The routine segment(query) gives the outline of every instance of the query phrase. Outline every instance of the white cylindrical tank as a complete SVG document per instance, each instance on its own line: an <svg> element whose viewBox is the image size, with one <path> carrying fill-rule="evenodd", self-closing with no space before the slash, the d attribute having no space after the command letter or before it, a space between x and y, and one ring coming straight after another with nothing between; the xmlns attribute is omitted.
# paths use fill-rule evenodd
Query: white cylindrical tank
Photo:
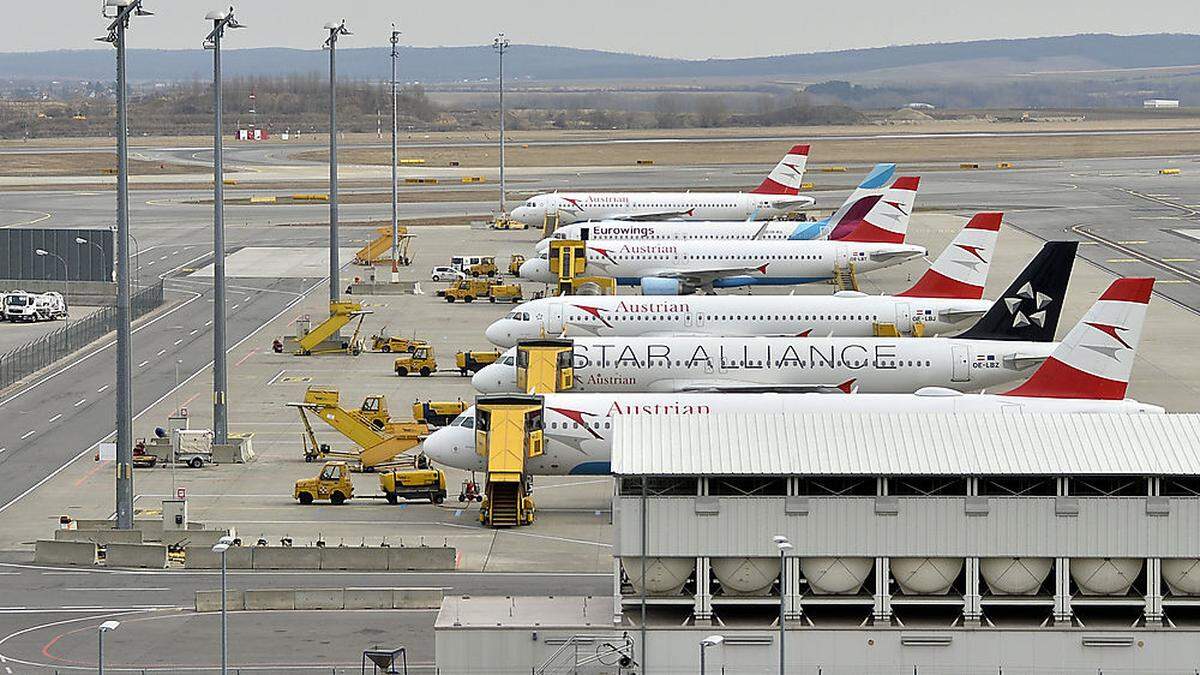
<svg viewBox="0 0 1200 675"><path fill-rule="evenodd" d="M980 572L992 594L999 595L1035 595L1051 572L1053 565L1053 558L1027 557L1005 557L1003 558L981 558L980 563Z"/></svg>
<svg viewBox="0 0 1200 675"><path fill-rule="evenodd" d="M678 595L694 570L694 558L649 557L646 561L645 579L646 593L650 595ZM641 593L642 562L640 557L628 556L621 558L621 564L631 585L636 593Z"/></svg>
<svg viewBox="0 0 1200 675"><path fill-rule="evenodd" d="M710 567L726 595L764 595L769 593L773 583L779 576L781 567L779 558L756 557L752 558L742 557L738 558L712 558Z"/></svg>
<svg viewBox="0 0 1200 675"><path fill-rule="evenodd" d="M1077 558L1070 561L1070 574L1082 594L1091 596L1102 595L1126 595L1142 570L1144 560L1136 558Z"/></svg>
<svg viewBox="0 0 1200 675"><path fill-rule="evenodd" d="M1176 558L1174 559L1162 559L1161 564L1161 574L1172 594L1177 595L1200 595L1200 559L1192 558Z"/></svg>
<svg viewBox="0 0 1200 675"><path fill-rule="evenodd" d="M891 558L890 563L891 573L903 593L913 595L945 595L950 589L963 568L965 561L961 558L929 557L914 557L910 558Z"/></svg>
<svg viewBox="0 0 1200 675"><path fill-rule="evenodd" d="M855 557L815 557L801 559L800 568L814 594L823 595L856 595L871 572L874 562L873 558Z"/></svg>

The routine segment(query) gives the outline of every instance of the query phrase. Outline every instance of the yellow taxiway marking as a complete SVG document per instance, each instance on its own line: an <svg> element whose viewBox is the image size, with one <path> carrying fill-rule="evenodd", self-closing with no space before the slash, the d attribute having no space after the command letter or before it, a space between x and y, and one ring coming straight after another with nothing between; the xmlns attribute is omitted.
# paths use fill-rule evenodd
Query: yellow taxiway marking
<svg viewBox="0 0 1200 675"><path fill-rule="evenodd" d="M1108 263L1131 263L1140 262L1135 258L1113 258L1105 261Z"/></svg>
<svg viewBox="0 0 1200 675"><path fill-rule="evenodd" d="M1126 241L1118 241L1117 243L1124 245L1140 245L1148 243L1146 240L1128 240Z"/></svg>
<svg viewBox="0 0 1200 675"><path fill-rule="evenodd" d="M1176 263L1185 262L1194 262L1197 260L1193 258L1163 258L1162 261L1165 262L1172 262Z"/></svg>
<svg viewBox="0 0 1200 675"><path fill-rule="evenodd" d="M1181 279L1156 279L1155 282L1156 285L1163 284L1179 284L1190 283L1189 280Z"/></svg>

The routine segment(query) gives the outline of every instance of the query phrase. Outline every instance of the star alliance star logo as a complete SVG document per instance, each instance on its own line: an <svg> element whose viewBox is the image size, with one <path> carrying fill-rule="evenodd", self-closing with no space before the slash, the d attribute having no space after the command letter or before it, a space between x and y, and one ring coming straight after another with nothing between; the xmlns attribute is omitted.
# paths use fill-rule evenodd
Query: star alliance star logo
<svg viewBox="0 0 1200 675"><path fill-rule="evenodd" d="M1046 308L1054 299L1050 296L1034 290L1030 282L1026 282L1018 291L1015 297L1007 297L1003 299L1010 314L1013 318L1012 328L1023 328L1033 324L1044 328L1046 319ZM1032 302L1034 311L1028 314L1022 309L1026 301Z"/></svg>

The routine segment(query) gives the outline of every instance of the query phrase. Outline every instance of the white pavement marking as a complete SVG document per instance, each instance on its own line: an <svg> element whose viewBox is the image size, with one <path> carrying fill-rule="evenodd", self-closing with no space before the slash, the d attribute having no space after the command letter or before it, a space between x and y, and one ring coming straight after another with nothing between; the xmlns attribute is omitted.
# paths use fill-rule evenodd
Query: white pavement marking
<svg viewBox="0 0 1200 675"><path fill-rule="evenodd" d="M175 341L174 342L173 344L177 346L177 345L181 344L182 340L183 339L179 339Z"/></svg>
<svg viewBox="0 0 1200 675"><path fill-rule="evenodd" d="M86 402L86 398L82 399L81 399L74 404L74 407L77 407L81 405Z"/></svg>
<svg viewBox="0 0 1200 675"><path fill-rule="evenodd" d="M189 335L194 335L199 332L199 329L194 329L189 332Z"/></svg>
<svg viewBox="0 0 1200 675"><path fill-rule="evenodd" d="M97 389L97 393L101 393L108 389L110 385L104 385Z"/></svg>
<svg viewBox="0 0 1200 675"><path fill-rule="evenodd" d="M286 369L282 369L272 377L267 383L269 385L274 384L277 379L283 375L286 371Z"/></svg>
<svg viewBox="0 0 1200 675"><path fill-rule="evenodd" d="M48 420L48 423L53 423L64 416L60 413L55 415Z"/></svg>
<svg viewBox="0 0 1200 675"><path fill-rule="evenodd" d="M205 327L212 325L213 321L211 319L204 324Z"/></svg>
<svg viewBox="0 0 1200 675"><path fill-rule="evenodd" d="M240 304L234 304L231 309L232 310L237 310L240 306Z"/></svg>
<svg viewBox="0 0 1200 675"><path fill-rule="evenodd" d="M0 447L0 453L2 453L6 451L6 448Z"/></svg>
<svg viewBox="0 0 1200 675"><path fill-rule="evenodd" d="M148 364L148 360L140 362L137 367L140 368L141 368L147 365Z"/></svg>
<svg viewBox="0 0 1200 675"><path fill-rule="evenodd" d="M116 588L118 587L106 588L84 587L67 587L60 590L74 592L140 592L144 591L163 592L171 590L169 587L139 587Z"/></svg>
<svg viewBox="0 0 1200 675"><path fill-rule="evenodd" d="M23 440L35 434L35 430L31 430L26 433L20 437L20 440Z"/></svg>
<svg viewBox="0 0 1200 675"><path fill-rule="evenodd" d="M167 349L162 349L157 352L156 356L161 356L165 354L166 350Z"/></svg>

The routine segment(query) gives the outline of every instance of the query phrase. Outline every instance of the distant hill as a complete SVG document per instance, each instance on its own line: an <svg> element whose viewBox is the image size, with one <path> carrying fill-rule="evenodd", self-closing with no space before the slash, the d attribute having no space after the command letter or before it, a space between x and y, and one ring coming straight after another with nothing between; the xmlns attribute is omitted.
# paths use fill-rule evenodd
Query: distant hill
<svg viewBox="0 0 1200 675"><path fill-rule="evenodd" d="M675 78L784 78L796 80L835 77L851 78L903 69L904 75L915 79L1015 75L1041 70L1088 70L1169 67L1200 64L1200 35L1162 34L1127 36L1088 34L1072 36L927 44L737 59L681 60L551 46L513 45L506 61L506 71L512 78L539 81L633 80ZM110 80L113 76L112 49L0 53L0 78L11 80ZM434 84L495 77L495 56L490 46L403 48L402 78ZM325 71L328 58L321 50L260 48L224 50L226 73L231 76L271 76ZM129 53L130 80L143 82L207 79L210 66L210 54L201 50L134 50ZM390 65L385 48L343 48L339 48L339 73L347 78L379 80L388 77Z"/></svg>

